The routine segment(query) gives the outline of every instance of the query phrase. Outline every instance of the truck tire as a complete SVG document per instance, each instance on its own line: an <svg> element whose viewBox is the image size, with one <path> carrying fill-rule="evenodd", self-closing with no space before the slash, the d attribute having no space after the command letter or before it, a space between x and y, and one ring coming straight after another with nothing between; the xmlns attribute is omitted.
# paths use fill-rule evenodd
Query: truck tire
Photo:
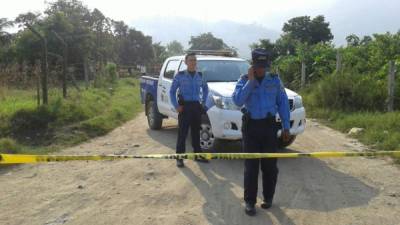
<svg viewBox="0 0 400 225"><path fill-rule="evenodd" d="M291 135L289 140L286 142L284 142L280 136L279 140L278 147L281 149L285 148L290 145L295 141L296 137L295 135Z"/></svg>
<svg viewBox="0 0 400 225"><path fill-rule="evenodd" d="M153 101L151 100L147 102L146 107L147 117L149 128L153 130L157 130L161 129L163 117L162 116L158 111L156 103Z"/></svg>
<svg viewBox="0 0 400 225"><path fill-rule="evenodd" d="M216 140L212 132L211 125L207 115L206 114L202 115L202 116L200 128L200 146L203 152L211 152L215 144Z"/></svg>

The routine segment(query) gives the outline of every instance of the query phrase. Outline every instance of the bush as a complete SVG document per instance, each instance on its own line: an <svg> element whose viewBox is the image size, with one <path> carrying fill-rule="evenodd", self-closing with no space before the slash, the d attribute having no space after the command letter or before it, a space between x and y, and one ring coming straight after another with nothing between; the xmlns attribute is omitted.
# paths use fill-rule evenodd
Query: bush
<svg viewBox="0 0 400 225"><path fill-rule="evenodd" d="M113 83L115 83L117 81L118 75L117 71L117 67L115 63L108 63L105 68L106 73L110 82Z"/></svg>
<svg viewBox="0 0 400 225"><path fill-rule="evenodd" d="M279 73L280 76L282 80L286 87L296 90L300 87L300 79L301 63L297 56L284 56L283 57L279 57L273 64L272 66L274 71Z"/></svg>
<svg viewBox="0 0 400 225"><path fill-rule="evenodd" d="M48 128L49 123L55 121L56 117L55 113L51 111L48 106L41 106L35 109L22 109L16 112L11 118L10 122L11 128L11 132L14 134L25 134L32 131L40 131L44 130Z"/></svg>
<svg viewBox="0 0 400 225"><path fill-rule="evenodd" d="M70 146L86 140L92 137L105 134L131 118L142 109L140 100L138 80L129 78L117 80L113 87L113 94L108 88L89 88L78 93L72 88L67 100L59 96L50 98L49 105L37 107L33 99L33 107L29 104L24 105L18 104L21 96L20 94L13 95L13 105L6 101L0 102L0 138L10 137L16 140L21 147L21 151L32 152L40 152L47 153L63 146Z"/></svg>
<svg viewBox="0 0 400 225"><path fill-rule="evenodd" d="M11 154L16 154L18 152L19 148L19 147L13 139L9 138L0 138L0 153Z"/></svg>
<svg viewBox="0 0 400 225"><path fill-rule="evenodd" d="M345 111L375 111L384 110L387 97L385 85L386 86L385 82L373 79L371 75L366 75L366 76L349 72L346 72L342 74L334 74L327 76L318 83L312 100L313 104L326 108L335 110L338 109Z"/></svg>

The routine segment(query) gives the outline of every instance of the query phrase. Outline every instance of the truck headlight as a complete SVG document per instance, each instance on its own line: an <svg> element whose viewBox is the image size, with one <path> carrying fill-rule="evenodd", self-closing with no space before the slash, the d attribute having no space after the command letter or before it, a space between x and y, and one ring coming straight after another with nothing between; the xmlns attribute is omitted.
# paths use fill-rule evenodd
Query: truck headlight
<svg viewBox="0 0 400 225"><path fill-rule="evenodd" d="M213 100L216 107L221 109L234 110L239 110L239 107L235 105L232 99L233 98L228 97L224 97L216 95L213 95Z"/></svg>
<svg viewBox="0 0 400 225"><path fill-rule="evenodd" d="M294 99L294 107L295 109L300 108L304 107L303 106L302 99L302 97L298 95L299 96L295 96Z"/></svg>

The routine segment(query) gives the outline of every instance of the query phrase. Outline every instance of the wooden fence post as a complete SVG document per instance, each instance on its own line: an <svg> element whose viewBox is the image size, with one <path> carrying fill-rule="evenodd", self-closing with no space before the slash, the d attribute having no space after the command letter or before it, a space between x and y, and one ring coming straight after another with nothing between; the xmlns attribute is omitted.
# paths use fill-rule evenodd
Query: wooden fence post
<svg viewBox="0 0 400 225"><path fill-rule="evenodd" d="M304 61L302 61L301 66L301 88L303 89L305 87L306 77L306 65Z"/></svg>
<svg viewBox="0 0 400 225"><path fill-rule="evenodd" d="M36 60L34 67L34 73L36 77L37 81L36 83L37 93L37 106L40 106L41 102L40 91L41 86L40 85L40 73L38 67L39 64L41 64L40 60Z"/></svg>
<svg viewBox="0 0 400 225"><path fill-rule="evenodd" d="M394 102L395 80L395 76L396 70L395 63L392 59L390 62L389 60L389 66L388 85L388 104L387 108L388 112L392 112L394 108Z"/></svg>
<svg viewBox="0 0 400 225"><path fill-rule="evenodd" d="M340 52L338 51L337 50L336 59L336 73L337 73L341 72L342 68L342 56Z"/></svg>
<svg viewBox="0 0 400 225"><path fill-rule="evenodd" d="M67 42L57 33L58 32L52 31L56 38L62 43L63 47L63 64L62 69L63 67L62 80L63 98L67 98L67 75L68 57L68 46Z"/></svg>

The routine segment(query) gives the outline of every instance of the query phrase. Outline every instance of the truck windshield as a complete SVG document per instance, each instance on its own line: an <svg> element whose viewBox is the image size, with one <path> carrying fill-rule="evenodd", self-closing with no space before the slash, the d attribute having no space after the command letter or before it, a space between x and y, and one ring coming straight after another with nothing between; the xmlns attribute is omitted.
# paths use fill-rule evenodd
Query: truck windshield
<svg viewBox="0 0 400 225"><path fill-rule="evenodd" d="M240 77L242 75L247 73L249 66L250 66L248 62L244 61L219 60L198 60L197 65L198 71L201 71L204 77L207 82L230 82L237 81ZM178 71L186 70L186 66L183 61Z"/></svg>

